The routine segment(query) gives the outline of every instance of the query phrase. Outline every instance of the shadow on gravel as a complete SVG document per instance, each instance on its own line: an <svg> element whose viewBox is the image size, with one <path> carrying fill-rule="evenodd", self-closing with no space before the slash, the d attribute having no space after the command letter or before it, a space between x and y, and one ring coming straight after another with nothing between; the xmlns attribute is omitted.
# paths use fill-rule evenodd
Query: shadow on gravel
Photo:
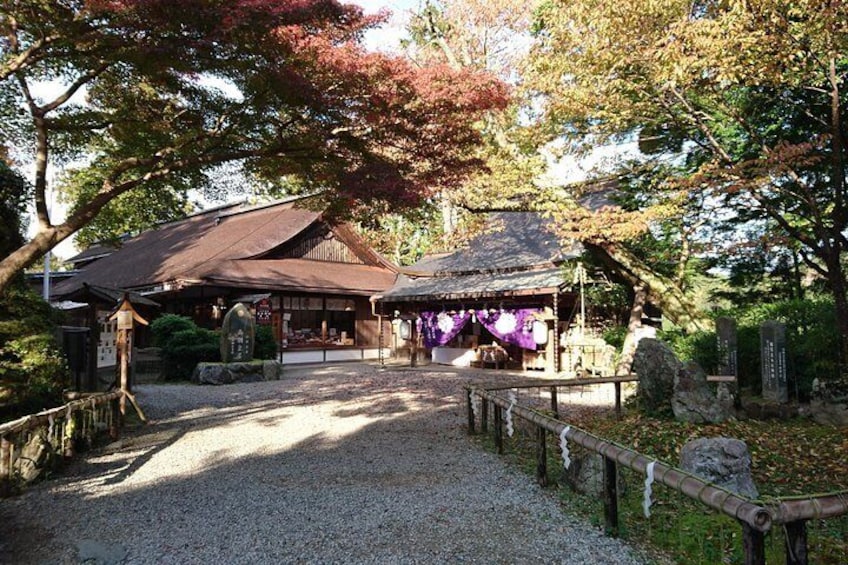
<svg viewBox="0 0 848 565"><path fill-rule="evenodd" d="M155 422L129 433L121 445L88 454L84 476L68 477L38 485L23 495L0 503L0 563L76 562L79 540L95 540L125 548L132 563L191 563L224 562L256 563L327 562L413 563L474 562L529 563L558 561L568 554L571 563L611 562L602 551L610 542L594 532L565 535L576 526L551 501L540 496L531 478L508 473L496 457L478 448L466 439L464 386L478 375L373 370L364 374L354 372L320 373L286 381L238 385L230 396L217 389L187 386L181 393L175 386L158 393L185 394L185 407L170 412L145 404ZM239 442L228 436L220 450L214 441L229 434L263 434L256 450L238 455ZM199 455L187 462L167 458L179 446L190 460L194 447ZM157 398L157 391L139 388L139 400ZM328 424L325 428L311 427L317 417ZM615 553L620 560L627 550L617 544ZM174 468L151 472L153 464ZM112 456L117 461L97 462Z"/></svg>

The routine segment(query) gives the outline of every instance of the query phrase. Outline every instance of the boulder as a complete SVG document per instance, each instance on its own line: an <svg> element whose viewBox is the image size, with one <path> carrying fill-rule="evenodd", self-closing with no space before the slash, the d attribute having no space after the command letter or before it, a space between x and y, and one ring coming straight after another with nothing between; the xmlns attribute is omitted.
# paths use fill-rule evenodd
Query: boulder
<svg viewBox="0 0 848 565"><path fill-rule="evenodd" d="M239 382L256 382L278 380L282 374L282 366L279 362L266 360L261 362L227 363L198 363L193 372L191 379L193 383L218 385Z"/></svg>
<svg viewBox="0 0 848 565"><path fill-rule="evenodd" d="M680 369L674 380L673 393L671 400L672 409L677 420L692 423L720 423L732 418L734 414L733 399L726 386L720 388L718 394L713 393L706 379L706 374L696 362L689 362Z"/></svg>
<svg viewBox="0 0 848 565"><path fill-rule="evenodd" d="M639 378L638 389L638 396L641 408L648 414L653 414L667 412L670 406L676 376L682 367L680 362L668 346L659 340L644 337L639 343L634 356L632 368Z"/></svg>
<svg viewBox="0 0 848 565"><path fill-rule="evenodd" d="M700 438L686 443L681 450L681 469L712 483L747 498L756 499L759 495L751 474L751 458L747 446L743 441L731 438L719 437L715 438Z"/></svg>
<svg viewBox="0 0 848 565"><path fill-rule="evenodd" d="M604 457L595 452L586 452L582 450L571 453L571 463L568 469L563 469L565 482L576 492L595 497L602 498L604 493ZM620 475L618 481L618 492L620 496L624 493L625 485Z"/></svg>
<svg viewBox="0 0 848 565"><path fill-rule="evenodd" d="M812 386L810 408L810 413L814 421L820 424L843 428L848 426L848 385L844 382L827 383L819 379L814 379Z"/></svg>
<svg viewBox="0 0 848 565"><path fill-rule="evenodd" d="M18 470L20 478L23 482L28 483L37 479L45 469L53 463L55 454L53 449L49 442L40 434L34 434L24 446L19 457Z"/></svg>

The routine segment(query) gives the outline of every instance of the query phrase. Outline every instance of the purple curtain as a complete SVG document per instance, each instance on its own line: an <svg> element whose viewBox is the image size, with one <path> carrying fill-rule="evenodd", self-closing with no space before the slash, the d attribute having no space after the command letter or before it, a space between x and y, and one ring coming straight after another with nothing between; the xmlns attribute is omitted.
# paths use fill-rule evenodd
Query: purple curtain
<svg viewBox="0 0 848 565"><path fill-rule="evenodd" d="M457 313L441 312L429 312L425 311L420 313L420 330L423 336L424 347L431 348L445 345L458 334L470 318L470 313L465 311L461 311Z"/></svg>
<svg viewBox="0 0 848 565"><path fill-rule="evenodd" d="M533 334L533 323L536 319L535 314L540 313L539 309L504 309L492 311L482 310L476 312L477 319L487 330L502 341L516 345L524 349L536 350L536 344Z"/></svg>

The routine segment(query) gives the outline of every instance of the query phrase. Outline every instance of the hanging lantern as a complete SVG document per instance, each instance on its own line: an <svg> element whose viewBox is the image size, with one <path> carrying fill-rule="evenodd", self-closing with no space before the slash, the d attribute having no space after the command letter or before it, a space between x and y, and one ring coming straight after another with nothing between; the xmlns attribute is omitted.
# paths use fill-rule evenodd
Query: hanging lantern
<svg viewBox="0 0 848 565"><path fill-rule="evenodd" d="M538 320L534 320L532 327L532 331L534 342L538 345L543 345L547 343L548 339L548 327L546 323L542 321Z"/></svg>

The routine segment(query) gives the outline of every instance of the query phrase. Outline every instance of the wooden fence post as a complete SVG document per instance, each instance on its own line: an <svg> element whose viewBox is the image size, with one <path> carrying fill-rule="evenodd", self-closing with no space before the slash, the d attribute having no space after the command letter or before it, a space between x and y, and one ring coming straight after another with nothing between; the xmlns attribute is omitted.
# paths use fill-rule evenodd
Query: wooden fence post
<svg viewBox="0 0 848 565"><path fill-rule="evenodd" d="M745 522L741 522L743 535L742 535L744 559L745 565L765 565L765 552L764 533L757 530Z"/></svg>
<svg viewBox="0 0 848 565"><path fill-rule="evenodd" d="M0 496L7 496L11 493L12 479L11 442L4 435L0 440Z"/></svg>
<svg viewBox="0 0 848 565"><path fill-rule="evenodd" d="M489 403L489 399L482 398L481 415L481 430L484 434L488 432L488 421Z"/></svg>
<svg viewBox="0 0 848 565"><path fill-rule="evenodd" d="M619 533L618 508L617 485L617 465L614 459L604 456L604 500L605 520L606 534L612 537L618 537Z"/></svg>
<svg viewBox="0 0 848 565"><path fill-rule="evenodd" d="M468 432L469 435L473 435L475 432L475 416L473 408L473 390L469 389L467 392L467 410Z"/></svg>
<svg viewBox="0 0 848 565"><path fill-rule="evenodd" d="M792 522L786 523L785 528L786 536L785 540L786 560L787 565L808 565L806 521L802 520Z"/></svg>
<svg viewBox="0 0 848 565"><path fill-rule="evenodd" d="M536 425L537 435L537 448L536 452L537 456L537 481L540 486L545 487L548 485L547 469L547 446L546 442L547 436L547 432L544 427Z"/></svg>
<svg viewBox="0 0 848 565"><path fill-rule="evenodd" d="M498 405L494 405L494 428L495 443L498 454L503 454L504 451L503 446L502 407Z"/></svg>
<svg viewBox="0 0 848 565"><path fill-rule="evenodd" d="M120 420L121 416L118 398L113 400L109 401L109 435L112 440L117 440L120 436Z"/></svg>
<svg viewBox="0 0 848 565"><path fill-rule="evenodd" d="M621 382L614 382L615 392L615 413L617 418L620 419L622 415L621 387Z"/></svg>
<svg viewBox="0 0 848 565"><path fill-rule="evenodd" d="M551 404L551 409L556 419L559 415L558 410L557 386L550 386Z"/></svg>

